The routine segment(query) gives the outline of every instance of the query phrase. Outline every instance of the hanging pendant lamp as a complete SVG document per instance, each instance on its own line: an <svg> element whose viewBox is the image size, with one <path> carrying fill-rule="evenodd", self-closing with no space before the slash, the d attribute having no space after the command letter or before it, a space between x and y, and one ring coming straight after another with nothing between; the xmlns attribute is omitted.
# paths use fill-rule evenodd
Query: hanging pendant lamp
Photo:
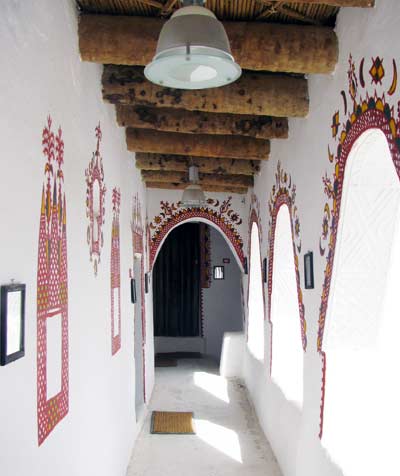
<svg viewBox="0 0 400 476"><path fill-rule="evenodd" d="M198 170L198 166L191 165L189 168L189 177L190 185L184 189L181 201L181 205L188 208L197 208L201 207L205 205L206 201L205 195L202 189L198 183L199 179Z"/></svg>
<svg viewBox="0 0 400 476"><path fill-rule="evenodd" d="M241 74L241 67L235 62L231 52L228 37L222 24L210 10L196 4L205 2L192 0L183 2L185 6L177 10L164 25L160 33L156 53L152 62L146 66L144 72L147 79L152 82L162 86L180 89L203 89L224 86L238 79Z"/></svg>

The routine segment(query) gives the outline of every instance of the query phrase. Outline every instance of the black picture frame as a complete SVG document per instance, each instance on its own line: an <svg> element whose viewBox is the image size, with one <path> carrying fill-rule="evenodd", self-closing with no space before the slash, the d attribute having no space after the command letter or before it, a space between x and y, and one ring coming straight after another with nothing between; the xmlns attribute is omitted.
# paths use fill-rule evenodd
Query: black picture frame
<svg viewBox="0 0 400 476"><path fill-rule="evenodd" d="M136 287L136 282L134 278L131 278L130 283L131 301L132 304L134 304L137 302Z"/></svg>
<svg viewBox="0 0 400 476"><path fill-rule="evenodd" d="M0 365L4 366L25 356L25 306L26 284L13 284L2 285L0 289ZM19 343L17 350L11 353L8 352L8 349L11 344L9 340L11 336ZM18 307L11 309L9 306L9 295L13 293L19 293L21 297L15 296L16 301L10 304ZM19 330L19 334L16 338L10 334L13 332L10 326L13 326L15 331L15 325ZM9 322L11 318L14 322Z"/></svg>
<svg viewBox="0 0 400 476"><path fill-rule="evenodd" d="M248 273L248 261L247 257L244 257L243 267L244 269L244 274L247 275Z"/></svg>
<svg viewBox="0 0 400 476"><path fill-rule="evenodd" d="M145 293L146 295L149 291L149 273L145 273Z"/></svg>
<svg viewBox="0 0 400 476"><path fill-rule="evenodd" d="M304 255L304 281L305 289L314 289L314 280L313 259L313 252L310 251Z"/></svg>
<svg viewBox="0 0 400 476"><path fill-rule="evenodd" d="M225 278L225 273L224 266L218 265L213 267L213 279L216 280L224 280Z"/></svg>
<svg viewBox="0 0 400 476"><path fill-rule="evenodd" d="M263 261L263 282L266 283L267 283L268 277L267 258L264 258Z"/></svg>

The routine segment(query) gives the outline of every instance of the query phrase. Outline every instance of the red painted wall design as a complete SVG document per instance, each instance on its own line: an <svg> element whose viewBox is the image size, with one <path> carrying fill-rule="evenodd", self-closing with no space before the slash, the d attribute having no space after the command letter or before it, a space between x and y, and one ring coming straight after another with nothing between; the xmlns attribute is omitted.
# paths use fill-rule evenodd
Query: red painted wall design
<svg viewBox="0 0 400 476"><path fill-rule="evenodd" d="M153 233L151 238L150 251L150 263L152 268L156 256L161 244L170 231L177 225L194 218L201 218L213 223L218 227L231 243L235 251L240 262L244 265L243 241L239 233L235 227L242 224L242 220L237 212L232 209L232 197L228 197L225 201L209 198L207 201L207 207L195 208L180 208L180 202L172 203L161 201L161 213L155 217L149 226Z"/></svg>
<svg viewBox="0 0 400 476"><path fill-rule="evenodd" d="M261 270L263 269L262 258L262 248L263 244L262 233L262 228L260 208L260 203L257 196L252 192L249 214L248 231L248 276L247 299L247 308L249 308L249 302L251 274L251 262L250 258L251 254L251 235L253 223L256 223L258 228L258 233L260 252L260 262ZM264 282L262 285L264 308L264 321L266 316L265 313L265 293ZM247 318L246 329L246 338L248 341L248 329L249 321Z"/></svg>
<svg viewBox="0 0 400 476"><path fill-rule="evenodd" d="M44 183L42 190L39 235L37 281L37 400L38 442L40 446L60 421L67 415L69 408L68 331L68 290L66 216L66 199L64 189L64 177L62 167L64 160L64 143L60 126L56 135L52 130L52 120L50 115L42 134L43 153L46 158ZM47 400L47 321L56 316L61 316L62 339L61 346L61 391L56 395Z"/></svg>
<svg viewBox="0 0 400 476"><path fill-rule="evenodd" d="M112 351L112 355L116 354L121 347L121 310L120 275L120 228L119 219L121 194L119 189L114 188L112 192L113 217L112 224L111 251L111 331ZM115 324L115 316L117 316L118 328L118 332L116 333L114 328ZM117 296L116 303L114 299L115 290L117 290L116 294Z"/></svg>
<svg viewBox="0 0 400 476"><path fill-rule="evenodd" d="M142 215L142 208L138 193L133 197L132 206L131 231L132 233L132 244L133 254L140 254L142 258L141 261L141 280L140 284L141 288L141 308L142 330L142 350L143 372L143 382L144 402L146 402L146 390L145 367L145 358L146 326L145 299L145 277L144 262L145 258L144 253L144 233Z"/></svg>
<svg viewBox="0 0 400 476"><path fill-rule="evenodd" d="M100 152L100 144L102 137L100 122L95 129L95 133L97 140L96 150L93 154L88 168L85 172L87 188L86 195L86 215L89 221L87 232L87 240L89 247L90 261L93 262L94 270L96 276L101 258L101 250L104 244L104 239L102 227L105 219L105 201L106 187L104 183L104 173L102 159ZM94 204L94 187L97 187L99 191L98 204ZM98 211L95 217L95 210L97 207Z"/></svg>
<svg viewBox="0 0 400 476"><path fill-rule="evenodd" d="M300 225L296 203L296 186L292 181L291 175L284 171L281 167L280 161L278 162L275 177L275 183L272 188L269 201L269 212L270 216L269 229L268 284L268 318L271 328L271 357L273 354L273 324L271 318L271 303L273 276L273 271L275 232L277 215L281 206L286 204L289 210L291 221L295 271L296 275L300 321L302 344L303 350L306 351L307 345L307 333L304 307L301 287L300 284L299 261L298 257L301 252ZM270 365L272 367L272 356Z"/></svg>
<svg viewBox="0 0 400 476"><path fill-rule="evenodd" d="M361 60L357 68L351 54L349 58L348 83L348 93L341 91L343 105L344 123L340 124L340 110L336 111L333 117L332 130L332 137L336 146L336 153L332 153L328 145L328 158L330 163L334 164L334 170L332 178L326 174L323 178L324 191L327 197L327 201L324 206L324 211L321 236L319 244L321 257L326 255L326 263L319 315L319 322L317 344L317 348L322 360L323 373L322 378L320 418L320 438L322 437L325 394L326 366L326 355L323 349L323 338L334 260L346 163L353 146L357 139L365 132L370 129L379 129L385 134L397 173L400 179L400 101L395 104L391 104L386 99L386 95L393 96L397 89L398 76L396 61L392 60L392 77L385 89L385 75L384 60L379 57L373 58L369 72L371 79L371 84L380 85L380 92L375 89L371 95L367 92L364 73L365 57ZM352 107L348 109L348 102L352 103Z"/></svg>

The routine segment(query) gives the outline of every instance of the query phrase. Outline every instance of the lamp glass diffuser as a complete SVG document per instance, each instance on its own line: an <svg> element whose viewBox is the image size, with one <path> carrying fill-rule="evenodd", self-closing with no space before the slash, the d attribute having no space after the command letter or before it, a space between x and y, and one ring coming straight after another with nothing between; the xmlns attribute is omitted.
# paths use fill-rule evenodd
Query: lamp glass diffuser
<svg viewBox="0 0 400 476"><path fill-rule="evenodd" d="M147 79L155 84L178 89L203 89L217 87L229 84L239 78L241 74L241 67L235 62L231 52L228 37L222 24L209 9L198 6L187 6L176 11L163 27L160 33L156 53L151 63L147 65L144 72Z"/></svg>
<svg viewBox="0 0 400 476"><path fill-rule="evenodd" d="M206 200L205 195L201 187L197 183L199 179L198 168L197 166L191 165L189 168L189 181L191 182L189 186L185 188L182 196L181 203L183 206L190 207L200 207L206 204Z"/></svg>

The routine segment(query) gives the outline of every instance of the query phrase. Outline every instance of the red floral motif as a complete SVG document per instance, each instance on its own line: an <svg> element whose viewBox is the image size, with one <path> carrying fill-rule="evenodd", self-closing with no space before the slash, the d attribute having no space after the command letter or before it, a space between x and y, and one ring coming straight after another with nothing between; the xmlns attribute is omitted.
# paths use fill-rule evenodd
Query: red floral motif
<svg viewBox="0 0 400 476"><path fill-rule="evenodd" d="M38 442L40 446L59 422L67 415L69 408L69 379L68 356L68 274L67 270L66 201L63 185L63 175L61 167L64 161L64 144L60 127L56 137L51 129L52 123L50 115L42 134L43 153L46 158L45 171L45 184L43 185L40 217L37 278L37 407L38 429ZM61 316L62 339L61 344L61 390L54 396L47 399L47 320ZM53 173L55 167L58 173Z"/></svg>
<svg viewBox="0 0 400 476"><path fill-rule="evenodd" d="M386 102L384 93L378 95L376 89L371 97L367 92L365 97L353 102L353 110L349 112L347 120L337 138L337 150L334 160L334 170L331 180L326 173L323 179L324 191L329 201L325 205L322 226L322 234L319 244L321 255L324 255L327 249L326 263L319 315L317 347L321 357L323 373L322 378L320 415L320 437L322 437L325 394L326 366L326 355L323 349L323 338L334 260L341 205L344 178L346 162L354 144L363 133L370 129L379 129L385 134L396 170L400 179L400 153L399 149L400 143L400 111L395 114L395 107ZM395 92L397 85L396 75L392 81L391 94ZM360 63L360 82L363 83L362 75L364 59ZM352 90L352 83L349 84L350 95ZM375 66L379 68L380 63L376 62ZM397 74L396 67L393 74ZM382 72L378 73L383 78Z"/></svg>
<svg viewBox="0 0 400 476"><path fill-rule="evenodd" d="M113 214L111 244L111 278L110 282L111 286L111 344L112 355L116 354L121 347L121 304L120 281L120 228L119 219L121 194L119 189L113 188L112 194ZM115 324L117 321L118 332L115 332Z"/></svg>
<svg viewBox="0 0 400 476"><path fill-rule="evenodd" d="M273 273L273 264L275 237L276 220L280 207L285 204L289 210L291 222L294 259L297 287L301 332L303 350L306 351L307 345L307 332L302 292L300 284L299 261L298 256L301 252L300 227L300 221L298 215L298 210L295 204L296 194L296 187L292 180L290 175L282 170L280 162L277 163L277 171L275 175L276 181L275 185L273 185L269 201L270 222L269 223L269 248L268 271L268 319L272 329L273 324L271 318L271 304ZM271 332L271 356L272 354L272 340L273 332ZM270 363L272 366L272 358Z"/></svg>
<svg viewBox="0 0 400 476"><path fill-rule="evenodd" d="M208 207L194 208L181 208L179 203L160 202L161 210L160 214L155 217L150 225L150 227L154 232L151 238L150 249L150 266L152 267L160 246L163 241L170 231L177 225L193 218L202 218L215 224L230 241L241 263L244 264L243 241L234 225L239 225L243 222L240 217L231 207L232 196L220 204L220 200L209 198L207 201Z"/></svg>
<svg viewBox="0 0 400 476"><path fill-rule="evenodd" d="M142 218L142 209L140 200L138 194L133 197L132 206L131 228L132 236L132 242L133 256L137 253L142 255L141 264L141 280L140 284L141 288L141 309L142 331L142 341L143 383L144 400L146 403L146 390L145 367L145 360L146 324L145 301L145 285L144 281L145 277L144 264L144 234Z"/></svg>
<svg viewBox="0 0 400 476"><path fill-rule="evenodd" d="M87 188L86 195L86 215L89 220L87 231L87 240L89 247L90 261L93 262L95 276L97 275L98 265L101 260L101 250L104 244L104 238L102 229L105 219L105 201L106 187L104 183L104 173L102 161L102 157L100 153L100 144L102 137L100 122L95 130L97 141L96 151L93 154L88 168L85 172ZM99 191L98 204L94 203L94 188L96 184ZM94 212L96 204L98 210L96 216Z"/></svg>

